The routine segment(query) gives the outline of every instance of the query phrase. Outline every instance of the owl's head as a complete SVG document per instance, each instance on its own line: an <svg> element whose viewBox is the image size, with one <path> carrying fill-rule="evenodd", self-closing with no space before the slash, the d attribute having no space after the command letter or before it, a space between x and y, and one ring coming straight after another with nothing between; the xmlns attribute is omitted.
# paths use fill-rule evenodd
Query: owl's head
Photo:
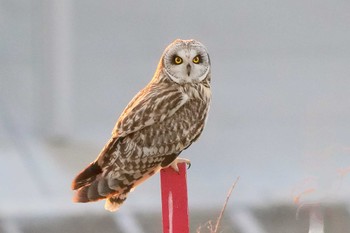
<svg viewBox="0 0 350 233"><path fill-rule="evenodd" d="M203 44L195 40L185 40L177 39L166 48L163 54L162 58L162 62L164 71L171 80L175 82L180 84L187 83L196 83L200 82L206 78L210 72L210 59L207 50Z"/></svg>

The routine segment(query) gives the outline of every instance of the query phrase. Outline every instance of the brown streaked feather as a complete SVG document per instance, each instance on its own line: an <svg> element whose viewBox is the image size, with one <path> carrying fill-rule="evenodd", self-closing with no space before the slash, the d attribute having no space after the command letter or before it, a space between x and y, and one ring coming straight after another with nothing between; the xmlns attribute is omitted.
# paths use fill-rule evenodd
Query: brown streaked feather
<svg viewBox="0 0 350 233"><path fill-rule="evenodd" d="M162 121L167 118L172 116L176 111L188 101L188 96L184 93L170 86L166 85L154 85L151 83L136 95L134 99L130 102L121 115L116 124L113 130L113 135L115 136L122 137L146 127Z"/></svg>
<svg viewBox="0 0 350 233"><path fill-rule="evenodd" d="M163 168L168 166L177 158L178 154L173 154L166 156L162 162L161 164L161 168L162 166Z"/></svg>
<svg viewBox="0 0 350 233"><path fill-rule="evenodd" d="M76 190L82 187L91 183L95 180L96 180L97 176L101 174L103 170L97 159L89 165L75 177L73 181L71 186L72 190ZM116 143L120 140L122 140L122 138L113 138L109 140L109 141L102 150L99 155L98 158L103 157L107 150L113 148Z"/></svg>
<svg viewBox="0 0 350 233"><path fill-rule="evenodd" d="M96 161L92 163L77 175L77 177L73 180L72 185L72 189L75 190L80 188L84 186L93 182L96 178L96 177L102 173L102 168L98 165Z"/></svg>

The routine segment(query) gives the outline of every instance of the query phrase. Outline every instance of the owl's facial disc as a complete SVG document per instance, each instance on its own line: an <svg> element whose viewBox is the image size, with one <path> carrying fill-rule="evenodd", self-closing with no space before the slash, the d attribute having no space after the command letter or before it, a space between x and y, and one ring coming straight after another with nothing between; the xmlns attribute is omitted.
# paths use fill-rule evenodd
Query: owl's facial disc
<svg viewBox="0 0 350 233"><path fill-rule="evenodd" d="M200 82L207 77L210 70L210 64L209 57L206 50L204 46L198 42L193 40L184 41L180 40L177 40L166 49L163 62L165 71L170 78L175 82L180 84L185 83L195 83Z"/></svg>

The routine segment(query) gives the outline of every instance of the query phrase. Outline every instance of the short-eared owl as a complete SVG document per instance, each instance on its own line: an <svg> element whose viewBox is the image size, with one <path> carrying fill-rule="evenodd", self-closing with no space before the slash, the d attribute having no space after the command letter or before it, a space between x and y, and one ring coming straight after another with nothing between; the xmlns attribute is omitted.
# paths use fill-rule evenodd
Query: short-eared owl
<svg viewBox="0 0 350 233"><path fill-rule="evenodd" d="M190 163L187 159L177 158L179 154L197 140L203 129L207 117L211 96L210 84L211 74L210 58L204 45L195 40L183 40L177 39L165 49L153 78L148 85L137 94L126 107L119 118L113 130L111 139L107 143L96 159L75 178L72 184L72 189L76 190L73 200L75 202L91 202L106 198L105 209L115 212L125 200L130 191L161 169L170 166L177 170L177 163L182 162Z"/></svg>

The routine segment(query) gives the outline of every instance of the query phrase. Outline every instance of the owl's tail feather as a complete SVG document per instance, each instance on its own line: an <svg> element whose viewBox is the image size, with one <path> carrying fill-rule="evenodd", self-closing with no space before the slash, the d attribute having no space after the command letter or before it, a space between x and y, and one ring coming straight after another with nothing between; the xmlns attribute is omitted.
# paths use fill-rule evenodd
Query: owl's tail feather
<svg viewBox="0 0 350 233"><path fill-rule="evenodd" d="M116 211L119 207L126 199L127 195L132 188L133 182L125 184L128 180L124 177L121 179L116 179L110 180L106 177L101 176L101 173L95 176L93 181L89 182L84 186L78 188L75 193L73 199L74 202L81 202L83 203L88 202L92 202L107 198L106 202L105 209L111 211Z"/></svg>
<svg viewBox="0 0 350 233"><path fill-rule="evenodd" d="M82 171L76 176L72 183L71 187L74 191L80 188L90 184L98 178L102 172L102 168L98 163L98 161L101 157L103 160L103 157L107 152L109 149L113 149L113 147L118 141L122 139L123 138L111 138L100 153L97 160L96 160L90 164Z"/></svg>
<svg viewBox="0 0 350 233"><path fill-rule="evenodd" d="M105 208L105 209L110 211L112 212L117 211L126 199L127 198L127 194L120 194L122 195L114 196L110 197L106 199Z"/></svg>
<svg viewBox="0 0 350 233"><path fill-rule="evenodd" d="M127 194L130 192L130 188L124 189L119 189L119 191L114 190L109 188L109 187L106 180L105 182L105 179L101 179L93 182L91 185L85 186L77 190L73 198L74 203L75 202L81 202L83 203L88 202L92 202L100 200L106 198L105 209L111 211L115 211L119 209L119 208L127 198Z"/></svg>
<svg viewBox="0 0 350 233"><path fill-rule="evenodd" d="M102 177L102 168L98 165L96 161L95 161L86 168L73 180L72 185L72 189L76 191L73 198L73 202L90 202L99 200L104 198L108 195L115 194L116 190L110 188L106 179L106 178Z"/></svg>
<svg viewBox="0 0 350 233"><path fill-rule="evenodd" d="M119 192L116 191L116 190L109 188L107 182L104 178L100 177L94 181L90 184L80 188L75 192L73 199L74 202L83 202L83 203L87 202L91 202L106 198L106 197L110 195L114 195Z"/></svg>
<svg viewBox="0 0 350 233"><path fill-rule="evenodd" d="M98 175L100 175L102 172L102 168L98 165L97 161L96 161L92 163L77 175L76 177L73 181L71 187L74 190L76 190L80 188L90 184L96 180Z"/></svg>

